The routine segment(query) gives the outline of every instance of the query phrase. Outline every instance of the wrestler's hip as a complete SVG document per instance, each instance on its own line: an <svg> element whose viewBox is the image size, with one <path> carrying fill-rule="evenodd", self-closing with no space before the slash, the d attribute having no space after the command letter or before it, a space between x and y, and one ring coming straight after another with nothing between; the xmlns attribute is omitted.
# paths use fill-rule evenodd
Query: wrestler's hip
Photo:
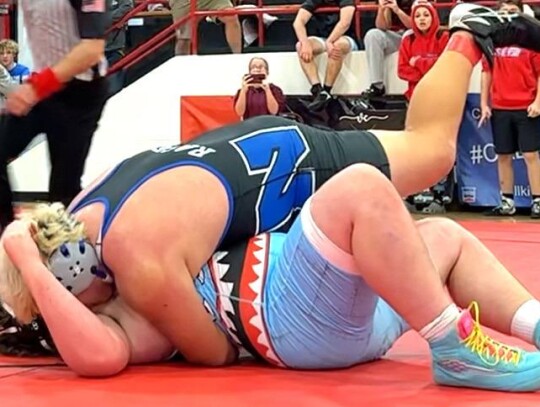
<svg viewBox="0 0 540 407"><path fill-rule="evenodd" d="M305 217L300 216L293 225L284 242L282 254L270 271L265 284L262 318L265 334L258 338L267 341L268 349L263 356L272 356L271 362L280 366L301 369L330 369L343 368L380 358L408 328L402 318L369 287L359 274L353 274L335 265L318 252L306 236L304 229Z"/></svg>

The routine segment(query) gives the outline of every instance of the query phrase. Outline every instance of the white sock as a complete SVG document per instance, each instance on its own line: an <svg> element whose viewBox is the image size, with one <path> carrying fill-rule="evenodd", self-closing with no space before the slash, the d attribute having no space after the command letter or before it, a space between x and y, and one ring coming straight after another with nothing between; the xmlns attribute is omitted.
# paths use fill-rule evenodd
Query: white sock
<svg viewBox="0 0 540 407"><path fill-rule="evenodd" d="M429 342L434 341L444 336L452 326L452 325L460 316L461 312L455 304L451 304L437 317L431 322L419 331L420 335Z"/></svg>
<svg viewBox="0 0 540 407"><path fill-rule="evenodd" d="M537 300L529 300L520 306L514 315L511 325L511 334L529 343L536 345L533 335L536 327L540 320L540 302Z"/></svg>

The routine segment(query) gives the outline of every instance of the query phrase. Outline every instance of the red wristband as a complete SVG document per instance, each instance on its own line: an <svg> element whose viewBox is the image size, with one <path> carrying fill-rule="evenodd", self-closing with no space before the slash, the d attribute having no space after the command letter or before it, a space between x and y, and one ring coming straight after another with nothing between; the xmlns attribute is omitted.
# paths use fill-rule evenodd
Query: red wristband
<svg viewBox="0 0 540 407"><path fill-rule="evenodd" d="M52 69L48 67L37 73L32 73L28 80L28 83L31 84L40 100L44 99L61 89L62 85L55 74Z"/></svg>

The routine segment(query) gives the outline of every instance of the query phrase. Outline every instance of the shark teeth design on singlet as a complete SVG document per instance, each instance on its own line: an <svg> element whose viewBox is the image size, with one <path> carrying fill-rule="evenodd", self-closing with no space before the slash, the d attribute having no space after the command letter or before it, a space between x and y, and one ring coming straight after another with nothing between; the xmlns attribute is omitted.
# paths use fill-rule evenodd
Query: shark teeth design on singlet
<svg viewBox="0 0 540 407"><path fill-rule="evenodd" d="M205 274L204 269L201 269L201 270L197 275L196 277L201 284L204 284L205 282Z"/></svg>
<svg viewBox="0 0 540 407"><path fill-rule="evenodd" d="M230 316L235 314L235 312L231 296L234 285L235 284L224 281L224 277L227 273L231 265L219 262L227 256L228 252L217 252L213 257L211 261L211 272L214 274L216 287L219 294L217 300L217 308L222 320L225 325L230 336L239 346L242 343L234 333L235 329L235 325Z"/></svg>
<svg viewBox="0 0 540 407"><path fill-rule="evenodd" d="M282 366L283 365L271 346L263 315L262 305L263 301L262 295L268 264L269 238L268 234L262 234L252 239L248 246L242 275L241 292L241 296L245 301L240 304L241 310L242 320L249 322L243 324L247 334L258 353L267 359L271 363Z"/></svg>

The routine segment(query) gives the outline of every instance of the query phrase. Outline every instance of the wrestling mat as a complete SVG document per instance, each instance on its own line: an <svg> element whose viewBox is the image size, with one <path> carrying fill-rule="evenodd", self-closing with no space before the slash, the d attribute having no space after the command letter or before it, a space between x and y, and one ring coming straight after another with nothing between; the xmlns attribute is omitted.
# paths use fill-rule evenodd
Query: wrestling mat
<svg viewBox="0 0 540 407"><path fill-rule="evenodd" d="M415 333L408 333L394 347L384 360L346 370L326 372L285 371L276 368L246 365L229 368L196 368L170 364L133 367L117 377L105 379L84 379L76 377L58 361L49 359L23 359L0 357L0 407L63 407L95 407L152 406L166 407L245 406L270 407L401 406L488 406L493 407L540 406L540 394L512 394L438 387L432 383L427 347ZM488 221L461 221L463 225L473 232L490 247L510 270L536 295L540 297L540 223L504 223ZM514 344L523 344L515 340L509 340Z"/></svg>

